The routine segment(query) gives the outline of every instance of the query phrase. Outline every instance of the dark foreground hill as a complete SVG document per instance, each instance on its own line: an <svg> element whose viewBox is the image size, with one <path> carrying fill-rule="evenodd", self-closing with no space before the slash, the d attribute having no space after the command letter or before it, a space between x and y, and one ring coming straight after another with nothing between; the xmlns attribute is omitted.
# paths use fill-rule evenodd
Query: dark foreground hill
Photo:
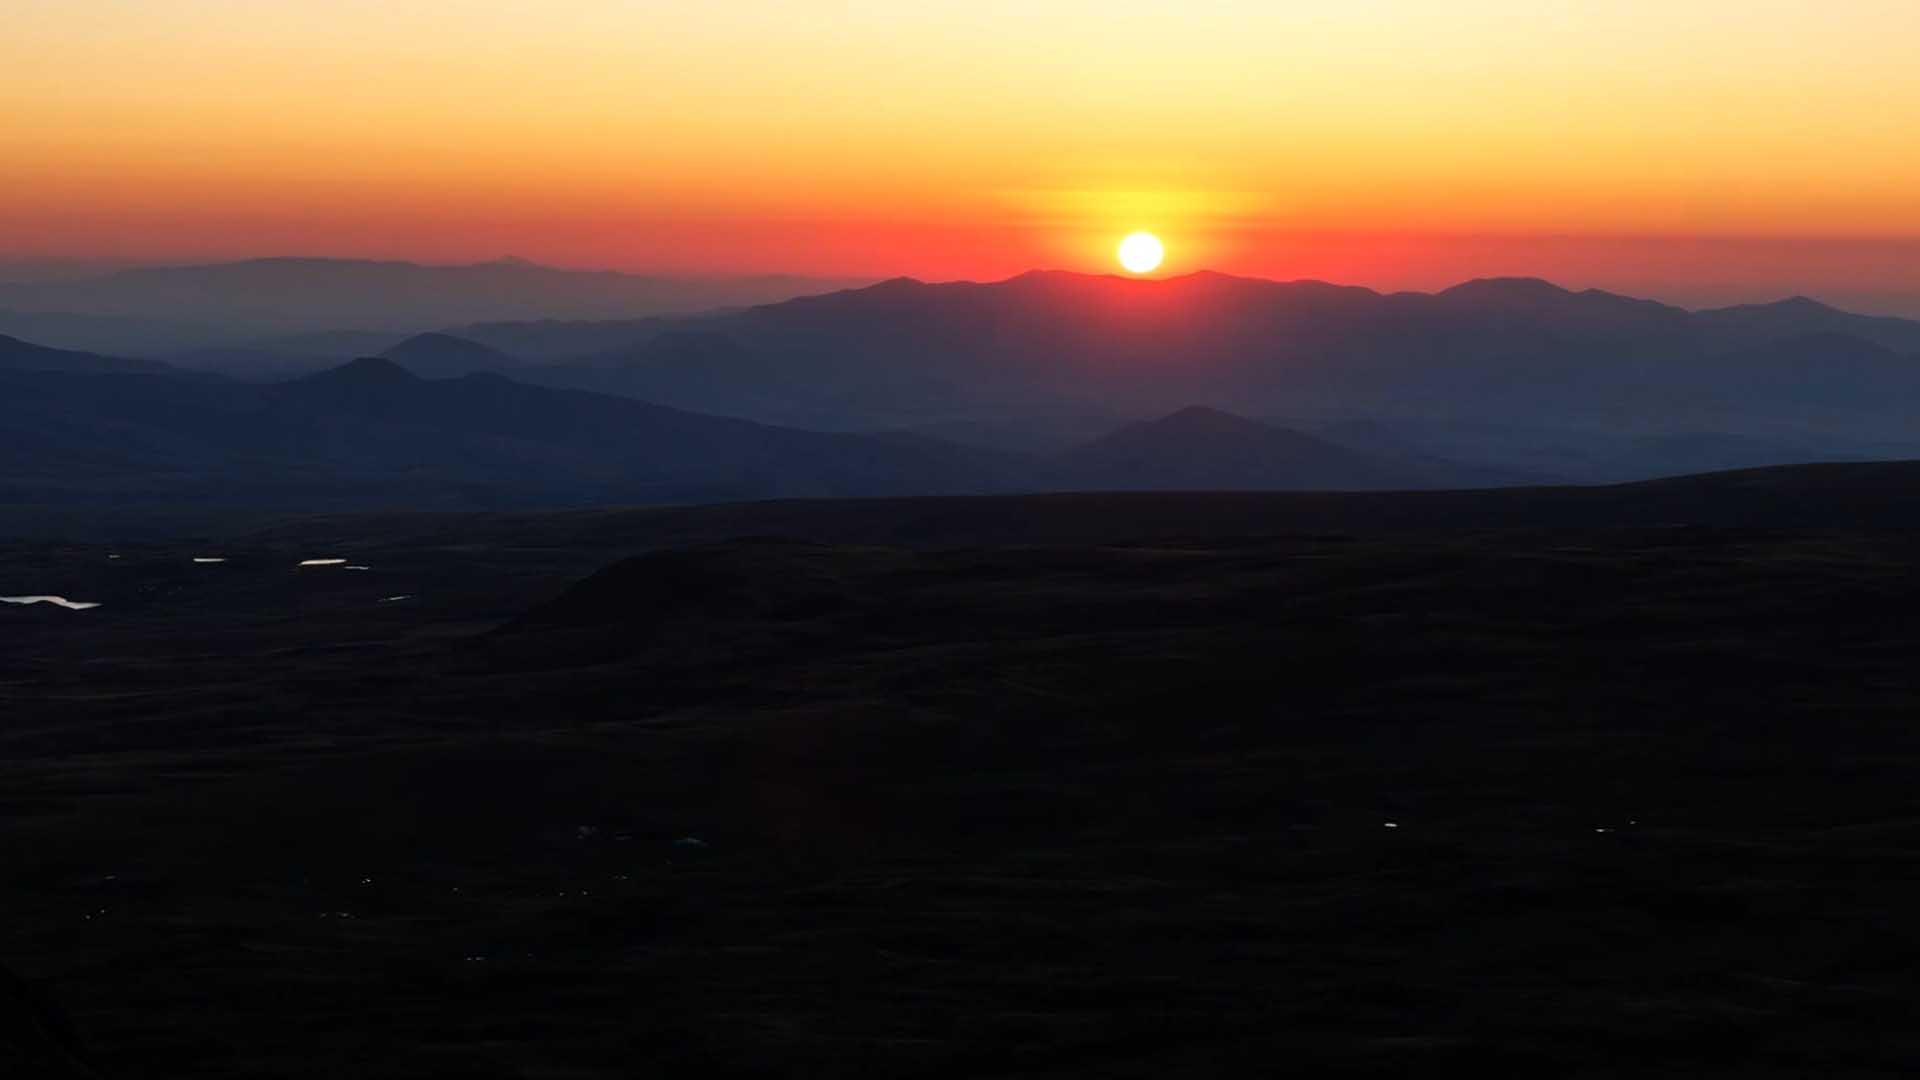
<svg viewBox="0 0 1920 1080"><path fill-rule="evenodd" d="M0 547L0 594L55 592L104 604L80 613L0 605L33 633L0 636L0 852L8 966L26 987L0 1007L71 1019L72 1041L32 1038L109 1076L1225 1076L1285 1069L1300 1076L1905 1076L1915 1056L1920 841L1914 795L1920 465L1773 470L1613 488L1416 494L1112 495L784 503L561 514L344 517L190 546ZM9 1015L0 1032L48 1031Z"/></svg>

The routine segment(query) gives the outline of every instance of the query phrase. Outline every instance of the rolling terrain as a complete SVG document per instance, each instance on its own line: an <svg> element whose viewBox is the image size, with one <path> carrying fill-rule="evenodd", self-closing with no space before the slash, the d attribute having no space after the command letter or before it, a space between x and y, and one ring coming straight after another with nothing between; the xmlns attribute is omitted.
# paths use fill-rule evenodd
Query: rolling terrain
<svg viewBox="0 0 1920 1080"><path fill-rule="evenodd" d="M399 514L308 519L188 544L0 546L0 593L54 593L103 604L86 611L0 604L5 803L0 832L10 926L0 965L0 1055L63 1076L981 1075L1221 1076L1285 1064L1302 1075L1903 1076L1913 1056L1914 761L1915 531L1920 525L1920 465L1769 469L1616 487L1413 493L1137 494L784 502L550 514Z"/></svg>

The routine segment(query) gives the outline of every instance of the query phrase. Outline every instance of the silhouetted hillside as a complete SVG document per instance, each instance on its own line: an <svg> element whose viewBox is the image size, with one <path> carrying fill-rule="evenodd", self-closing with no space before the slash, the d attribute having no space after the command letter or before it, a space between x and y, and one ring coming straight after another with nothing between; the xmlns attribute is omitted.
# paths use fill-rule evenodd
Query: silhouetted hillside
<svg viewBox="0 0 1920 1080"><path fill-rule="evenodd" d="M1092 490L1227 490L1231 489L1356 490L1431 487L1431 478L1410 465L1359 453L1300 433L1277 428L1204 407L1191 407L1160 419L1129 426L1063 455L1059 461L1069 488Z"/></svg>
<svg viewBox="0 0 1920 1080"><path fill-rule="evenodd" d="M1721 351L1749 348L1774 340L1832 334L1853 336L1899 352L1910 353L1920 352L1920 322L1890 317L1866 316L1844 312L1805 297L1795 297L1771 303L1737 306L1697 312L1692 320L1710 348Z"/></svg>
<svg viewBox="0 0 1920 1080"><path fill-rule="evenodd" d="M400 364L414 374L429 378L446 378L481 372L501 372L520 366L514 359L499 351L469 340L447 334L434 332L412 336L380 354Z"/></svg>
<svg viewBox="0 0 1920 1080"><path fill-rule="evenodd" d="M1712 363L1719 376L1708 397L1708 406L1733 415L1769 415L1781 419L1801 419L1837 425L1865 422L1877 428L1911 427L1920 413L1920 368L1911 357L1850 333L1819 332L1771 340L1716 357Z"/></svg>
<svg viewBox="0 0 1920 1080"><path fill-rule="evenodd" d="M233 345L197 349L164 355L164 360L179 367L215 373L250 382L278 382L334 367L356 356L379 355L396 344L397 334L353 331L331 331L255 340Z"/></svg>
<svg viewBox="0 0 1920 1080"><path fill-rule="evenodd" d="M173 370L168 365L153 361L107 356L92 353L51 348L0 335L0 370L61 372L72 374L133 373L161 373Z"/></svg>
<svg viewBox="0 0 1920 1080"><path fill-rule="evenodd" d="M195 323L163 317L146 318L51 311L29 311L0 309L0 334L70 350L134 357L165 358L182 351L239 347L256 335L243 329Z"/></svg>
<svg viewBox="0 0 1920 1080"><path fill-rule="evenodd" d="M478 322L449 328L448 333L498 350L526 362L544 364L576 360L585 357L618 352L648 341L682 321L658 317L589 321L552 319Z"/></svg>

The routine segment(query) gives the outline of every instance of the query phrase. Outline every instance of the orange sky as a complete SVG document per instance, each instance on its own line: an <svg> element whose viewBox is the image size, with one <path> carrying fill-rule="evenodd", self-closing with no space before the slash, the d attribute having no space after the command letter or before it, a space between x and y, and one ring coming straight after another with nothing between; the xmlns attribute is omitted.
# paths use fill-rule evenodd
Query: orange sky
<svg viewBox="0 0 1920 1080"><path fill-rule="evenodd" d="M0 254L173 258L305 253L458 260L512 253L556 263L646 269L994 278L1039 265L1109 270L1118 236L1145 227L1167 240L1169 274L1204 267L1279 277L1316 276L1390 287L1435 284L1476 273L1543 273L1576 284L1885 295L1894 308L1920 297L1920 4L1909 0L1717 0L1102 2L476 0L11 0L0 48L0 113L9 119L0 169Z"/></svg>

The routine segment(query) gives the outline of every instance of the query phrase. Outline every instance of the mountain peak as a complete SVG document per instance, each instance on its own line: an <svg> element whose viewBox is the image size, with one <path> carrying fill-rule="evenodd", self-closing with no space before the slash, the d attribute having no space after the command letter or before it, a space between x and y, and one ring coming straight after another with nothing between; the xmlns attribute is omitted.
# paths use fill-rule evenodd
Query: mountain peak
<svg viewBox="0 0 1920 1080"><path fill-rule="evenodd" d="M1703 310L1699 313L1706 316L1730 316L1757 315L1779 317L1816 317L1843 316L1849 314L1810 297L1796 294L1779 300L1741 304Z"/></svg>
<svg viewBox="0 0 1920 1080"><path fill-rule="evenodd" d="M1779 310L1807 313L1832 313L1838 311L1829 305L1804 295L1794 295L1776 302L1772 306Z"/></svg>
<svg viewBox="0 0 1920 1080"><path fill-rule="evenodd" d="M1254 429L1265 429L1269 426L1239 415L1205 405L1190 405L1155 420L1147 421L1145 425L1173 430L1200 431L1216 431Z"/></svg>
<svg viewBox="0 0 1920 1080"><path fill-rule="evenodd" d="M441 332L428 332L413 336L384 351L381 358L396 363L412 374L427 378L440 378L515 366L513 359L505 353L465 338Z"/></svg>
<svg viewBox="0 0 1920 1080"><path fill-rule="evenodd" d="M433 348L468 345L478 348L477 344L458 336L438 331L429 331L414 335L394 346L390 351L415 348Z"/></svg>
<svg viewBox="0 0 1920 1080"><path fill-rule="evenodd" d="M1541 301L1565 298L1574 294L1558 285L1540 278L1526 277L1489 277L1470 280L1441 291L1438 296L1480 299L1497 299L1513 301Z"/></svg>
<svg viewBox="0 0 1920 1080"><path fill-rule="evenodd" d="M1237 445L1274 439L1304 439L1308 437L1209 406L1191 405L1170 414L1129 424L1088 445L1095 446L1150 445L1158 447L1208 445Z"/></svg>
<svg viewBox="0 0 1920 1080"><path fill-rule="evenodd" d="M348 382L366 384L405 384L419 381L417 377L401 365L383 357L360 357L334 368L311 375L302 380L306 382L321 381L344 383Z"/></svg>

